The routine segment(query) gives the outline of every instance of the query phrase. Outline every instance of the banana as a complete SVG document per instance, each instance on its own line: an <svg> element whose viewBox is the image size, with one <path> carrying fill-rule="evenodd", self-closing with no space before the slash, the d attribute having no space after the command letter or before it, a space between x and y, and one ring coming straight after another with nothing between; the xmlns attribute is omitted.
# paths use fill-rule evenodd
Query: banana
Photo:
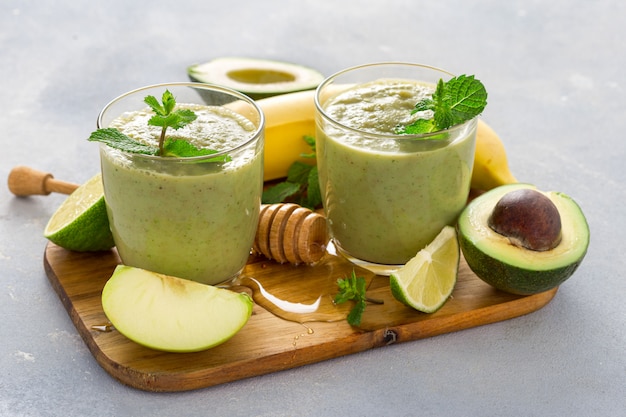
<svg viewBox="0 0 626 417"><path fill-rule="evenodd" d="M256 101L265 116L265 148L264 181L286 177L289 168L294 161L301 159L301 154L312 152L308 144L303 140L303 136L315 136L315 117L314 90L309 90L274 96Z"/></svg>
<svg viewBox="0 0 626 417"><path fill-rule="evenodd" d="M303 136L315 136L315 117L314 90L289 93L255 101L262 110L266 118L265 133L265 173L264 177L265 181L285 177L290 166L294 161L299 160L302 153L310 153L310 147L303 141ZM509 169L506 153L502 142L493 129L483 121L479 119L477 127L477 135L474 168L472 173L471 188L486 191L500 185L517 182L515 178Z"/></svg>
<svg viewBox="0 0 626 417"><path fill-rule="evenodd" d="M487 191L498 186L518 182L509 169L508 161L505 149L503 144L496 132L486 123L479 118L477 126L477 133L475 155L471 183L471 188L479 190Z"/></svg>

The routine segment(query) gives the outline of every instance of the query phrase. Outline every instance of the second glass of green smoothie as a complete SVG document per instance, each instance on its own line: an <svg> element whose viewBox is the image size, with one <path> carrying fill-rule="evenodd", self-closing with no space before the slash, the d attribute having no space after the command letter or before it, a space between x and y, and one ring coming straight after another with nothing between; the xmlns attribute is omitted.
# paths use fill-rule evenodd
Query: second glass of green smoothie
<svg viewBox="0 0 626 417"><path fill-rule="evenodd" d="M167 89L176 99L177 105L194 111L198 119L181 129L168 131L168 136L185 139L198 147L218 151L213 155L182 158L178 157L152 156L120 151L103 144L100 148L102 175L108 215L117 250L124 264L208 284L218 284L237 277L247 262L257 228L263 182L263 136L264 118L261 111L251 99L231 89L197 83L170 83L150 86L131 91L115 99L104 108L98 118L98 128L113 127L138 141L150 144L157 143L162 129L148 125L147 121L153 114L143 100L148 95L160 98Z"/></svg>
<svg viewBox="0 0 626 417"><path fill-rule="evenodd" d="M398 125L407 125L415 116L410 113L420 100L431 95L440 79L446 81L454 75L436 68L417 64L391 62L369 64L343 70L327 78L318 88L316 94L316 142L320 184L324 206L333 243L339 252L355 263L381 275L387 275L405 263L432 241L445 225L454 224L468 197L474 155L477 118L440 132L418 135L400 135L396 133Z"/></svg>

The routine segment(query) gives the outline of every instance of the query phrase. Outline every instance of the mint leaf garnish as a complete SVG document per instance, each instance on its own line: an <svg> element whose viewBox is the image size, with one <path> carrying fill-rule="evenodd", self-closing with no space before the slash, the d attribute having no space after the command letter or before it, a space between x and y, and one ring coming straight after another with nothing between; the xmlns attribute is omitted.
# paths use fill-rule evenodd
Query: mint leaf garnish
<svg viewBox="0 0 626 417"><path fill-rule="evenodd" d="M181 128L194 121L197 117L194 112L188 109L180 109L175 112L168 115L167 116L155 115L148 121L149 125L165 128L171 127L176 130Z"/></svg>
<svg viewBox="0 0 626 417"><path fill-rule="evenodd" d="M355 272L353 269L351 276L344 279L338 279L337 282L339 289L339 293L334 296L334 304L340 304L351 300L355 301L355 305L348 314L347 319L348 323L353 326L360 326L362 315L366 307L367 302L366 293L366 282L364 277L357 277Z"/></svg>
<svg viewBox="0 0 626 417"><path fill-rule="evenodd" d="M121 150L125 152L151 155L155 155L159 152L157 147L146 145L131 138L114 128L104 128L93 131L87 140L101 142L113 148Z"/></svg>
<svg viewBox="0 0 626 417"><path fill-rule="evenodd" d="M412 124L399 128L397 132L399 134L409 134L414 135L434 132L438 130L435 124L434 119L416 119Z"/></svg>
<svg viewBox="0 0 626 417"><path fill-rule="evenodd" d="M313 167L313 165L308 164L298 161L294 161L288 170L287 182L288 181L305 185L308 181L309 174Z"/></svg>
<svg viewBox="0 0 626 417"><path fill-rule="evenodd" d="M304 205L309 208L314 209L322 205L322 200L321 191L319 185L319 179L318 168L314 165L310 171L307 180L307 199Z"/></svg>
<svg viewBox="0 0 626 417"><path fill-rule="evenodd" d="M166 139L163 147L164 151L162 156L179 157L191 157L212 155L219 152L210 149L198 148L185 140L168 138ZM230 155L221 155L209 160L216 161L227 162L231 160Z"/></svg>
<svg viewBox="0 0 626 417"><path fill-rule="evenodd" d="M169 113L165 108L154 96L149 95L144 98L144 102L153 110L155 114L162 116L166 116ZM167 91L163 94L165 95L169 91L165 90ZM171 107L170 110L171 112Z"/></svg>
<svg viewBox="0 0 626 417"><path fill-rule="evenodd" d="M264 190L262 196L262 204L270 204L284 202L294 202L302 206L313 210L321 205L321 193L319 189L318 171L317 166L304 163L296 160L289 168L286 180L269 187Z"/></svg>
<svg viewBox="0 0 626 417"><path fill-rule="evenodd" d="M440 79L431 98L424 99L417 103L411 114L419 112L432 111L434 115L429 119L421 118L409 125L397 127L396 134L418 134L429 133L447 129L456 125L461 124L481 114L487 103L487 93L483 84L473 76L460 75L445 82Z"/></svg>
<svg viewBox="0 0 626 417"><path fill-rule="evenodd" d="M300 191L301 189L301 184L296 183L292 182L284 181L267 188L263 191L262 196L262 204L270 204L283 202Z"/></svg>
<svg viewBox="0 0 626 417"><path fill-rule="evenodd" d="M316 156L316 146L315 137L309 136L304 136L303 139L311 148L313 152L300 154L301 157L306 158L315 158Z"/></svg>

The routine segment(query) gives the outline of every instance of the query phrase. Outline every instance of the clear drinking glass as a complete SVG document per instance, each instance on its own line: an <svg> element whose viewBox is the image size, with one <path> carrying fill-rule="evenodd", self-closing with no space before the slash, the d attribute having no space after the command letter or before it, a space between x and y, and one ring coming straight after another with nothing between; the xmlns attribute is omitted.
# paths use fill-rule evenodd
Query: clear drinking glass
<svg viewBox="0 0 626 417"><path fill-rule="evenodd" d="M349 68L327 78L316 90L316 144L320 186L332 241L337 250L353 262L385 276L406 262L435 238L445 225L454 224L468 198L474 154L477 119L434 133L419 135L399 135L394 132L398 124L406 124L412 119L411 111L419 100L432 92L440 79L448 80L454 75L433 67L411 63L383 62Z"/></svg>
<svg viewBox="0 0 626 417"><path fill-rule="evenodd" d="M171 83L145 87L126 93L107 104L98 117L97 128L114 127L121 129L130 129L129 115L141 110L144 116L137 116L136 134L158 139L161 128L155 128L147 132L147 119L153 114L143 101L145 96L151 95L160 100L165 91L169 90L175 97L178 105L190 106L198 116L197 120L181 130L168 129L167 136L192 137L195 144L220 151L212 155L186 158L151 156L124 152L102 144L100 150L102 174L107 211L117 250L124 264L209 284L218 284L236 277L246 264L257 228L263 182L264 116L256 104L246 96L230 89L198 83ZM231 158L228 162L216 161L216 157L226 154Z"/></svg>

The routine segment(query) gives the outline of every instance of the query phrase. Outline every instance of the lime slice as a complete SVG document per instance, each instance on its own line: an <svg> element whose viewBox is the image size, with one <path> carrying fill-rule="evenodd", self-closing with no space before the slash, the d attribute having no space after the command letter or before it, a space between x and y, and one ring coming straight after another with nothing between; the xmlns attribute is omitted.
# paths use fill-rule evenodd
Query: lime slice
<svg viewBox="0 0 626 417"><path fill-rule="evenodd" d="M59 207L50 219L44 230L44 237L63 248L76 251L97 251L111 249L114 245L113 238L109 226L104 198L101 174L99 173L75 190Z"/></svg>
<svg viewBox="0 0 626 417"><path fill-rule="evenodd" d="M447 225L432 242L402 267L390 275L390 286L393 296L403 303L417 310L427 313L431 313L439 309L447 300L453 291L457 278L460 257L459 246L455 229Z"/></svg>

